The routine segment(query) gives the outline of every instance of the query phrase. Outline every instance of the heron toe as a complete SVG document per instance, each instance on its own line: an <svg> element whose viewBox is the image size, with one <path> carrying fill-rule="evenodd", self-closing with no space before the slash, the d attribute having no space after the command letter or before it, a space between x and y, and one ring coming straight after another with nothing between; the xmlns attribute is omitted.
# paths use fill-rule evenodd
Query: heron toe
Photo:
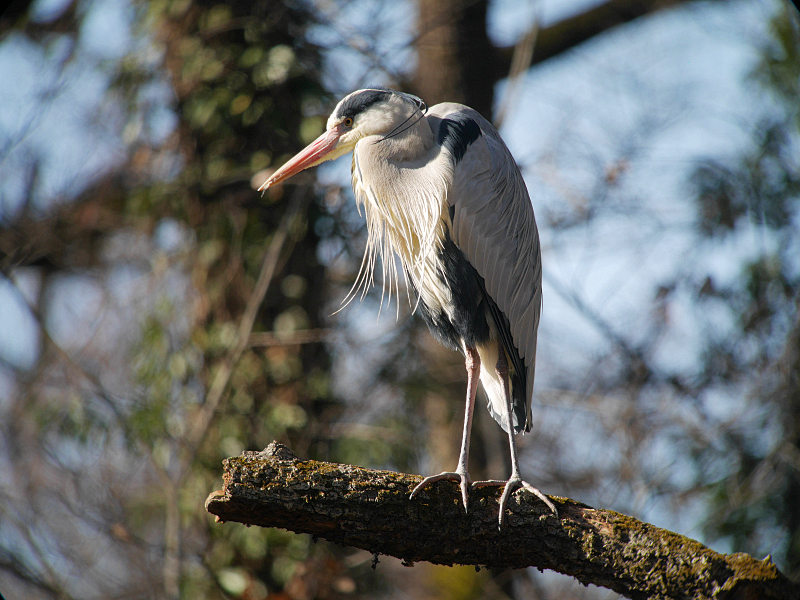
<svg viewBox="0 0 800 600"><path fill-rule="evenodd" d="M437 475L428 476L414 488L410 495L410 500L423 488L433 483L443 480L458 481L460 486L462 496L462 500L466 513L468 510L468 489L471 483L468 473L450 472L443 472Z"/></svg>
<svg viewBox="0 0 800 600"><path fill-rule="evenodd" d="M558 512L553 503L539 490L519 477L520 476L512 476L508 481L494 480L478 481L473 484L473 487L503 486L503 492L500 499L499 506L498 526L502 527L504 516L511 494L519 488L525 489L538 497L553 513L557 518Z"/></svg>

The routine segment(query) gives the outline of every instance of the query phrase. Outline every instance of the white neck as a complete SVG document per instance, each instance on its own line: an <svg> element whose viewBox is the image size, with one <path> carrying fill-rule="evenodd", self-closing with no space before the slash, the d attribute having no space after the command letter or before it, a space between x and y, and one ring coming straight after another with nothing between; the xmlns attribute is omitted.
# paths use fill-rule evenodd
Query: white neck
<svg viewBox="0 0 800 600"><path fill-rule="evenodd" d="M398 291L398 275L395 271L393 253L399 258L405 272L413 278L417 289L424 287L425 279L432 276L431 262L436 256L444 238L447 215L447 192L452 176L450 163L435 142L433 132L424 118L406 131L390 138L375 135L364 138L358 142L354 150L352 171L354 191L359 208L363 205L368 228L368 239L365 254L365 270L357 287L368 285L378 254L382 259L384 286L388 285L390 294Z"/></svg>

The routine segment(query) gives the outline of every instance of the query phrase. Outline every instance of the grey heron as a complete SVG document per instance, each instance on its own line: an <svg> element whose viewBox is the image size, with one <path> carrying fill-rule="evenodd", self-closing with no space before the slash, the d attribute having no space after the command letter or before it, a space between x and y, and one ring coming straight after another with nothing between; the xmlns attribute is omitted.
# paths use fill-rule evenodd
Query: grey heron
<svg viewBox="0 0 800 600"><path fill-rule="evenodd" d="M473 109L456 103L440 103L428 109L422 100L410 94L379 88L357 90L342 99L329 117L325 132L271 175L260 188L261 192L305 169L352 152L352 185L359 210L363 209L369 234L361 268L349 296L371 285L378 256L382 262L384 289L399 295L396 256L415 299L412 301L436 339L464 355L467 374L466 404L459 458L456 470L426 477L411 493L412 498L423 488L441 479L459 482L463 504L467 511L469 485L503 485L499 509L500 526L511 493L521 487L533 493L557 514L552 501L521 477L514 434L530 431L537 333L542 304L540 243L533 208L519 169L495 127ZM512 471L509 479L472 483L467 470L473 414L479 380L487 396L489 413L508 434Z"/></svg>

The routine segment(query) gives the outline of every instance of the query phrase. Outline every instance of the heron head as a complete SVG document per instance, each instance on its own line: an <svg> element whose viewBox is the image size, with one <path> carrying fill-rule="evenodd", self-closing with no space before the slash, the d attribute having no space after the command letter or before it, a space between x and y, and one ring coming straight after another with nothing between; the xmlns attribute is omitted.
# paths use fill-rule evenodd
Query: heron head
<svg viewBox="0 0 800 600"><path fill-rule="evenodd" d="M413 95L388 89L371 88L356 91L344 97L337 105L328 120L325 132L271 175L258 191L264 191L271 186L287 179L301 171L326 161L335 159L352 151L359 140L367 136L380 135L384 139L397 135L412 125L425 114L427 108L421 99Z"/></svg>

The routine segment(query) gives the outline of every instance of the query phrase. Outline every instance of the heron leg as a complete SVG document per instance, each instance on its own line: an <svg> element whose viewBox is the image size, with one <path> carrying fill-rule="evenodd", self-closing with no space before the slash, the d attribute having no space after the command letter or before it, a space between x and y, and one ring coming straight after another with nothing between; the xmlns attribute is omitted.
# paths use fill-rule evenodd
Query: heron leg
<svg viewBox="0 0 800 600"><path fill-rule="evenodd" d="M412 499L419 490L435 482L442 480L450 480L459 482L460 486L463 504L466 512L468 508L468 490L471 483L467 470L470 442L471 431L480 367L480 358L476 348L465 344L465 362L467 374L467 388L465 412L460 453L456 470L452 472L443 472L437 475L428 476L414 488L410 495Z"/></svg>
<svg viewBox="0 0 800 600"><path fill-rule="evenodd" d="M506 481L491 480L476 482L473 486L480 487L494 485L503 486L503 491L499 505L498 525L502 527L505 511L511 494L517 489L521 487L532 493L542 500L554 514L558 515L556 508L550 500L539 490L521 478L512 421L512 406L509 386L508 365L505 353L501 347L496 366L496 372L503 383L504 393L506 404L506 412L505 416L509 442L512 472L510 478Z"/></svg>

